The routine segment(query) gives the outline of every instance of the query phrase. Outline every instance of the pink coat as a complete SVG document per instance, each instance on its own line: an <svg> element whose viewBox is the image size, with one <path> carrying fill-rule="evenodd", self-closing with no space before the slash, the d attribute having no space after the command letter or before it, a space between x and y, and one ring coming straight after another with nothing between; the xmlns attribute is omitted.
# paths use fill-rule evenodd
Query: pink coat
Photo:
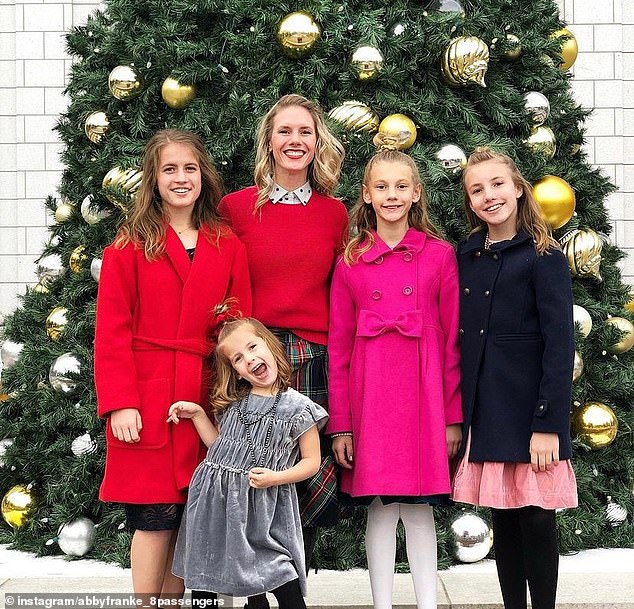
<svg viewBox="0 0 634 609"><path fill-rule="evenodd" d="M329 414L328 433L353 432L354 456L353 470L342 470L342 490L354 496L383 495L419 496L450 493L450 486L445 427L462 421L459 385L458 304L458 282L456 258L452 247L447 243L410 228L401 242L392 250L375 233L375 244L351 267L339 259L332 280L329 340Z"/></svg>

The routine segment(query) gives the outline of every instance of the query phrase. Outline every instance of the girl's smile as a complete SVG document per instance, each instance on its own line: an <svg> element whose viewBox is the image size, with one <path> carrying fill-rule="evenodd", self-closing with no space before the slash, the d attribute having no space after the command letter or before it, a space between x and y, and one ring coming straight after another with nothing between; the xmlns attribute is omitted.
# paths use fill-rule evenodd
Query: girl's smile
<svg viewBox="0 0 634 609"><path fill-rule="evenodd" d="M202 179L198 160L191 147L185 144L173 142L167 144L161 148L159 156L159 164L157 178L157 187L163 205L167 206L167 211L171 218L185 210L191 210L200 195Z"/></svg>

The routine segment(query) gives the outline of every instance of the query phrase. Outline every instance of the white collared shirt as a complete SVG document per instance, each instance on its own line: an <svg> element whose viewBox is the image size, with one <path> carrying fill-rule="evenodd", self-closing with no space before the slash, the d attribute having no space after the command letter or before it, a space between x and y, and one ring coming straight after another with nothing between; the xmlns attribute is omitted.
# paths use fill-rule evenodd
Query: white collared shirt
<svg viewBox="0 0 634 609"><path fill-rule="evenodd" d="M288 191L274 182L273 188L269 196L270 201L274 204L280 203L285 204L301 204L305 206L308 202L312 194L312 189L308 180L306 183L292 191Z"/></svg>

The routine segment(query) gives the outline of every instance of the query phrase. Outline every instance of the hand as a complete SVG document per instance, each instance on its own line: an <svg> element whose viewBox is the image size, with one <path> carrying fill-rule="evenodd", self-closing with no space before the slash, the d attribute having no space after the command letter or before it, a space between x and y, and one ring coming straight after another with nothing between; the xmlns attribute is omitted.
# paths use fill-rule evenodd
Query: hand
<svg viewBox="0 0 634 609"><path fill-rule="evenodd" d="M462 430L460 424L452 424L446 426L446 430L447 450L449 459L455 457L459 450L461 445L462 435Z"/></svg>
<svg viewBox="0 0 634 609"><path fill-rule="evenodd" d="M204 412L201 407L201 406L195 403L186 401L177 401L169 407L167 422L171 422L177 424L179 423L179 418L183 418L192 419Z"/></svg>
<svg viewBox="0 0 634 609"><path fill-rule="evenodd" d="M534 472L549 470L555 465L559 464L559 439L558 434L554 433L540 432L533 432L530 442L529 448L531 459L531 465Z"/></svg>
<svg viewBox="0 0 634 609"><path fill-rule="evenodd" d="M248 476L250 486L256 488L262 489L277 485L278 483L276 479L277 472L267 468L259 467L255 467L250 470Z"/></svg>
<svg viewBox="0 0 634 609"><path fill-rule="evenodd" d="M344 436L338 436L332 439L332 449L336 462L345 469L353 469L353 456L354 452L353 445L353 435L346 435Z"/></svg>
<svg viewBox="0 0 634 609"><path fill-rule="evenodd" d="M128 443L136 443L140 441L140 437L139 433L142 428L142 421L138 409L134 408L125 408L113 411L110 415L110 424L112 432L116 439Z"/></svg>

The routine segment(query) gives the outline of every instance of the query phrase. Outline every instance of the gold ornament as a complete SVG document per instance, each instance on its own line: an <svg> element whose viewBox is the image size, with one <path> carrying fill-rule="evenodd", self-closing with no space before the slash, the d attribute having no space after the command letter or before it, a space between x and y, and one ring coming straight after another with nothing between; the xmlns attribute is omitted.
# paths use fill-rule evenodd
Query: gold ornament
<svg viewBox="0 0 634 609"><path fill-rule="evenodd" d="M14 529L20 528L27 524L28 520L36 506L36 502L35 497L31 490L31 486L16 485L9 489L2 499L1 510L2 516L7 523Z"/></svg>
<svg viewBox="0 0 634 609"><path fill-rule="evenodd" d="M545 125L541 125L533 128L528 138L523 142L536 153L540 153L549 158L553 158L556 151L556 140L555 135L551 128Z"/></svg>
<svg viewBox="0 0 634 609"><path fill-rule="evenodd" d="M550 114L550 103L546 96L539 92L535 91L530 91L524 95L524 103L526 111L530 114L532 123L536 127L543 124L548 118Z"/></svg>
<svg viewBox="0 0 634 609"><path fill-rule="evenodd" d="M522 48L520 40L516 35L512 34L507 34L506 36L508 48L504 53L505 59L513 61L519 59L522 53Z"/></svg>
<svg viewBox="0 0 634 609"><path fill-rule="evenodd" d="M341 105L332 109L328 114L328 117L340 124L348 130L355 132L364 132L373 133L377 131L379 126L379 117L370 107L360 102L352 100L353 101L346 101Z"/></svg>
<svg viewBox="0 0 634 609"><path fill-rule="evenodd" d="M625 304L625 309L633 313L634 313L634 294L629 295L631 296L630 300Z"/></svg>
<svg viewBox="0 0 634 609"><path fill-rule="evenodd" d="M380 50L372 46L361 46L353 53L351 62L359 80L364 81L374 80L379 74L383 67L384 58Z"/></svg>
<svg viewBox="0 0 634 609"><path fill-rule="evenodd" d="M575 351L574 357L573 374L572 379L575 383L581 376L583 372L584 366L583 360L579 352Z"/></svg>
<svg viewBox="0 0 634 609"><path fill-rule="evenodd" d="M589 401L578 407L573 410L571 420L573 435L583 444L587 447L594 450L606 447L613 442L617 434L618 428L618 421L612 409L606 405L602 403L594 401Z"/></svg>
<svg viewBox="0 0 634 609"><path fill-rule="evenodd" d="M458 37L451 40L442 57L441 69L443 76L448 84L456 86L463 86L472 81L481 86L486 87L484 79L488 67L489 55L489 49L485 42L474 36L468 37Z"/></svg>
<svg viewBox="0 0 634 609"><path fill-rule="evenodd" d="M563 179L552 175L546 175L534 184L533 191L534 196L540 206L543 217L550 225L553 229L557 229L563 226L571 219L575 209L576 200L574 191L570 185Z"/></svg>
<svg viewBox="0 0 634 609"><path fill-rule="evenodd" d="M110 123L106 114L102 111L98 111L90 114L86 119L84 125L84 130L86 135L91 142L98 144L103 140L109 129Z"/></svg>
<svg viewBox="0 0 634 609"><path fill-rule="evenodd" d="M46 320L46 332L48 336L52 341L57 342L60 338L67 324L67 315L68 311L66 307L58 306L53 309L49 314Z"/></svg>
<svg viewBox="0 0 634 609"><path fill-rule="evenodd" d="M108 79L108 86L110 91L115 98L124 101L128 101L133 99L140 95L143 89L143 83L142 79L134 67L126 65L121 65L114 68L110 73Z"/></svg>
<svg viewBox="0 0 634 609"><path fill-rule="evenodd" d="M568 70L574 64L578 54L578 47L576 39L573 33L566 28L564 28L555 32L551 35L551 38L561 38L566 36L567 40L563 41L560 52L561 62L559 66L561 70Z"/></svg>
<svg viewBox="0 0 634 609"><path fill-rule="evenodd" d="M394 139L395 147L399 150L404 150L409 148L415 143L417 135L417 130L413 121L405 115L397 113L388 116L382 120L379 126L379 133Z"/></svg>
<svg viewBox="0 0 634 609"><path fill-rule="evenodd" d="M620 317L611 317L606 320L606 323L608 323L624 333L624 334L619 341L606 348L610 353L617 354L621 354L630 350L634 345L634 325L627 319Z"/></svg>
<svg viewBox="0 0 634 609"><path fill-rule="evenodd" d="M85 246L81 245L73 250L70 257L69 262L69 266L72 272L79 273L82 269L82 265L85 260L87 260L87 256L85 253Z"/></svg>
<svg viewBox="0 0 634 609"><path fill-rule="evenodd" d="M125 213L128 211L128 207L141 184L142 178L142 171L134 168L125 170L117 166L110 170L104 177L102 183L102 188L107 189L106 196L109 201L118 207ZM120 192L109 189L116 189L124 192L127 196L123 197Z"/></svg>
<svg viewBox="0 0 634 609"><path fill-rule="evenodd" d="M281 22L277 31L277 40L285 54L294 59L306 57L314 48L319 40L321 35L321 28L309 13L303 11L299 11L288 14Z"/></svg>
<svg viewBox="0 0 634 609"><path fill-rule="evenodd" d="M187 85L182 84L173 77L169 77L164 80L161 91L162 98L169 107L175 109L183 109L197 96L197 88L195 84Z"/></svg>
<svg viewBox="0 0 634 609"><path fill-rule="evenodd" d="M49 292L49 289L46 284L41 281L34 286L33 291L40 294L45 294Z"/></svg>
<svg viewBox="0 0 634 609"><path fill-rule="evenodd" d="M467 159L465 152L459 147L453 144L447 144L442 146L436 154L436 156L444 170L448 173L455 174L461 172L466 167Z"/></svg>
<svg viewBox="0 0 634 609"><path fill-rule="evenodd" d="M587 277L593 277L601 283L602 279L600 272L601 253L603 245L603 241L599 235L592 229L580 229L571 231L562 237L560 241L564 253L567 259L571 272L572 276Z"/></svg>
<svg viewBox="0 0 634 609"><path fill-rule="evenodd" d="M573 305L573 318L575 325L579 325L581 333L584 337L588 336L592 328L593 323L591 317L586 309L578 305Z"/></svg>
<svg viewBox="0 0 634 609"><path fill-rule="evenodd" d="M61 203L57 205L54 215L56 222L61 223L68 221L72 217L74 213L74 206L70 204L63 200Z"/></svg>

